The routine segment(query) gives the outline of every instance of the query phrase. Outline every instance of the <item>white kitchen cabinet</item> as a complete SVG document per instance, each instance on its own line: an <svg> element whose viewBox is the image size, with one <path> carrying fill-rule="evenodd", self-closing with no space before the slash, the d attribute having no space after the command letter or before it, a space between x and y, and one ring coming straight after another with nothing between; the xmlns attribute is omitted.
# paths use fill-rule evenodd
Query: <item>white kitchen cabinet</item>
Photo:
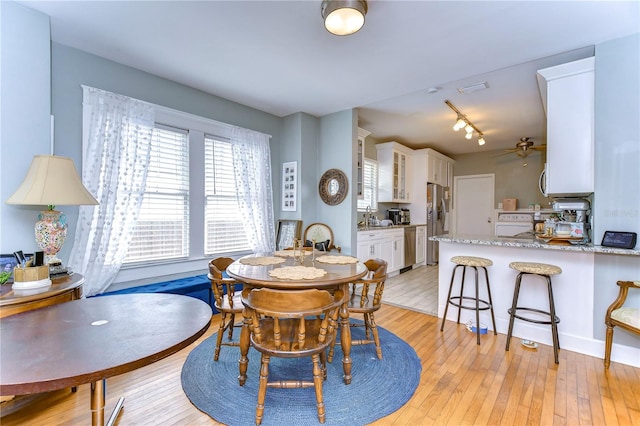
<svg viewBox="0 0 640 426"><path fill-rule="evenodd" d="M399 271L404 265L404 231L401 227L391 229L380 229L361 231L357 232L357 257L362 262L372 258L379 258L387 261L387 273L391 273Z"/></svg>
<svg viewBox="0 0 640 426"><path fill-rule="evenodd" d="M446 187L451 186L452 173L454 160L432 149L425 149L426 156L427 182L437 184Z"/></svg>
<svg viewBox="0 0 640 426"><path fill-rule="evenodd" d="M364 164L365 142L365 138L372 133L368 131L358 127L357 148L357 163L356 167L357 171L356 194L358 199L364 199L364 188L363 184L364 180Z"/></svg>
<svg viewBox="0 0 640 426"><path fill-rule="evenodd" d="M540 70L537 74L539 87L547 117L547 163L545 167L543 186L545 195L585 195L594 192L594 73L595 59L591 57L584 59Z"/></svg>
<svg viewBox="0 0 640 426"><path fill-rule="evenodd" d="M409 203L411 200L411 159L413 150L395 142L388 142L376 145L377 153L377 159L379 167L379 179L378 202Z"/></svg>
<svg viewBox="0 0 640 426"><path fill-rule="evenodd" d="M399 229L388 233L391 241L391 257L390 263L388 260L388 264L387 273L399 271L404 266L404 229Z"/></svg>
<svg viewBox="0 0 640 426"><path fill-rule="evenodd" d="M419 265L425 263L426 259L426 226L416 226L416 258L415 263Z"/></svg>
<svg viewBox="0 0 640 426"><path fill-rule="evenodd" d="M357 256L360 261L364 262L369 259L376 258L382 258L382 241L384 238L382 230L373 230L369 231L359 231L357 234Z"/></svg>

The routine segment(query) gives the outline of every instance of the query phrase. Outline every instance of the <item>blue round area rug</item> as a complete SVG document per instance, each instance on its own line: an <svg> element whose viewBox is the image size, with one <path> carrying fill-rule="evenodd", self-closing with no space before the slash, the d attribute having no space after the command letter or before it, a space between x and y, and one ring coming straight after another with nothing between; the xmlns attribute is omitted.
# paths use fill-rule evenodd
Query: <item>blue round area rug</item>
<svg viewBox="0 0 640 426"><path fill-rule="evenodd" d="M382 361L377 358L374 344L352 346L352 383L346 386L343 381L342 354L340 345L336 345L333 363L327 363L327 378L323 384L323 392L326 414L326 425L365 425L390 414L402 407L412 396L420 382L421 362L413 348L394 334L378 326L383 355ZM240 387L237 379L238 373L239 348L226 346L221 347L219 361L213 361L216 333L199 345L187 356L181 375L183 390L194 405L217 421L229 425L254 425L258 388L260 353L251 347L248 355L249 359L246 384ZM301 425L319 425L316 408L314 388L301 389L267 388L263 422L263 426L288 424ZM312 380L312 364L310 358L286 359L272 357L269 370L269 380L286 379L299 379ZM352 327L352 340L364 339L364 327ZM240 329L235 329L234 340L239 339Z"/></svg>

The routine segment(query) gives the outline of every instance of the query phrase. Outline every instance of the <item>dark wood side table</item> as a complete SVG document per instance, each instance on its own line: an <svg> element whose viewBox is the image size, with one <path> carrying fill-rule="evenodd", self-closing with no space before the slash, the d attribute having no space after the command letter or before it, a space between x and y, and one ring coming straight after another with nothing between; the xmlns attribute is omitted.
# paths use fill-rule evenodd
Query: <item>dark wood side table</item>
<svg viewBox="0 0 640 426"><path fill-rule="evenodd" d="M9 316L0 320L1 333L0 338L0 395L28 394L46 392L91 382L91 405L92 425L104 425L105 384L108 377L122 374L155 362L180 350L198 339L209 328L212 312L210 306L200 300L185 295L159 294L127 294L88 298L50 306ZM122 405L121 397L108 423L113 423Z"/></svg>
<svg viewBox="0 0 640 426"><path fill-rule="evenodd" d="M52 279L52 286L43 289L25 290L13 290L11 284L5 284L0 287L0 318L43 307L53 305L82 298L82 286L85 281L84 277L80 274L74 274L68 276L64 276Z"/></svg>

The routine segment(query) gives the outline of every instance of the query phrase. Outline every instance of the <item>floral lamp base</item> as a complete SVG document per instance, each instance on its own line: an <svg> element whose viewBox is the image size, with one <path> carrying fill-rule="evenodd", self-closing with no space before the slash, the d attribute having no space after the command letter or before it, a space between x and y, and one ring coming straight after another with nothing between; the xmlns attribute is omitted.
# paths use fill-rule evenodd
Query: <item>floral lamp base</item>
<svg viewBox="0 0 640 426"><path fill-rule="evenodd" d="M62 263L56 256L62 247L66 238L67 230L66 215L61 212L53 210L40 211L35 227L35 238L40 248L45 252L45 264Z"/></svg>

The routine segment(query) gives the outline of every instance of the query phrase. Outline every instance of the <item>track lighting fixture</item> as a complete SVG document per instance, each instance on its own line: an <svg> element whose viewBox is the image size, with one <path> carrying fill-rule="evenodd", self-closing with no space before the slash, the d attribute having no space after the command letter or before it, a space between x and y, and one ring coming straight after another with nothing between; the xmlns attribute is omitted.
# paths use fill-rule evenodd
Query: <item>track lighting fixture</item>
<svg viewBox="0 0 640 426"><path fill-rule="evenodd" d="M474 130L478 135L478 144L481 146L486 143L482 132L463 114L448 100L445 100L445 102L457 115L457 119L453 127L454 132L464 128L466 132L465 137L467 139L472 139Z"/></svg>
<svg viewBox="0 0 640 426"><path fill-rule="evenodd" d="M467 124L461 116L459 115L457 120L453 127L454 132L455 131L459 131L462 128Z"/></svg>

